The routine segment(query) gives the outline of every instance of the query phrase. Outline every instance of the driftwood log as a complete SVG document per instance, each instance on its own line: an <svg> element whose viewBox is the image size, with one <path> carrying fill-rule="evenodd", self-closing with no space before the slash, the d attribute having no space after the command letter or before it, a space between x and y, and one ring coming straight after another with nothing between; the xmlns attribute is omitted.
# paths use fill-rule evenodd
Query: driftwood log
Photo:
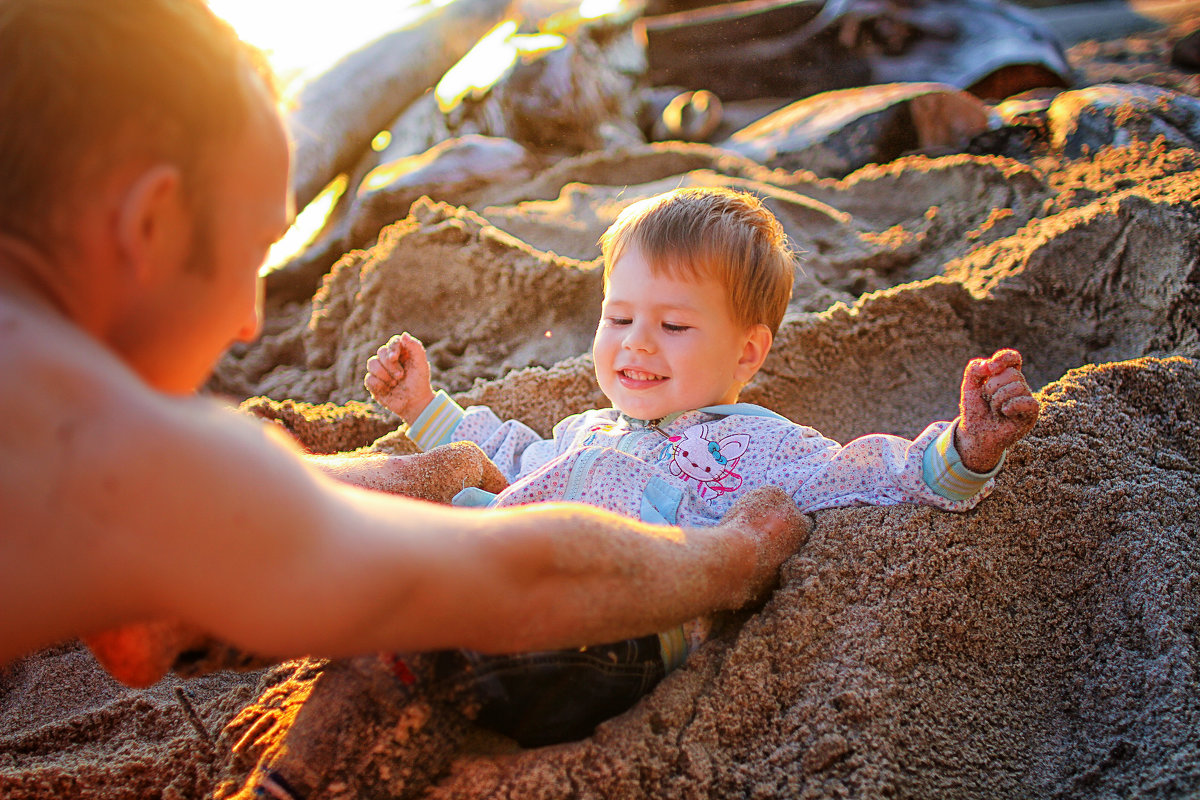
<svg viewBox="0 0 1200 800"><path fill-rule="evenodd" d="M295 110L289 115L288 125L295 143L293 186L298 207L306 206L335 176L352 168L377 134L388 127L400 112L427 91L489 30L505 17L510 0L453 0L430 10L407 27L391 32L347 57L306 85L297 93Z"/></svg>

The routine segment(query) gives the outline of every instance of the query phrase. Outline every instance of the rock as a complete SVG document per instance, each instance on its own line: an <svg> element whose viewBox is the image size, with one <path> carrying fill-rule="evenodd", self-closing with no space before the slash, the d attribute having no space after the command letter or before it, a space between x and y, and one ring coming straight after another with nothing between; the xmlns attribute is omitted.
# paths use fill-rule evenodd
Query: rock
<svg viewBox="0 0 1200 800"><path fill-rule="evenodd" d="M894 5L902 9L901 20L916 30L907 47L872 58L872 80L878 83L919 80L941 82L970 92L983 99L993 101L1036 88L1065 88L1075 84L1074 73L1054 32L1028 10L1012 3L993 0L917 0ZM847 25L859 28L873 20L870 3L852 0L843 14Z"/></svg>
<svg viewBox="0 0 1200 800"><path fill-rule="evenodd" d="M718 96L708 90L698 90L674 94L656 115L650 127L649 138L653 141L671 141L707 142L723 122L723 106Z"/></svg>
<svg viewBox="0 0 1200 800"><path fill-rule="evenodd" d="M1161 136L1169 146L1195 148L1200 140L1200 100L1168 89L1142 84L1102 84L1062 93L1056 97L1048 112L1051 142L1055 149L1068 157L1077 157L1110 145L1122 146L1136 140L1151 142Z"/></svg>
<svg viewBox="0 0 1200 800"><path fill-rule="evenodd" d="M360 247L374 239L383 227L407 216L412 203L422 195L455 204L466 204L472 192L494 183L522 183L533 175L536 159L520 144L508 139L475 135L468 135L441 142L423 153L383 164L368 173L360 185L353 204L350 237L344 244L343 251Z"/></svg>
<svg viewBox="0 0 1200 800"><path fill-rule="evenodd" d="M603 50L586 37L563 41L560 46L526 56L479 101L466 100L459 109L451 112L450 128L457 131L464 125L474 124L484 134L510 138L530 148L570 154L641 142L643 137L636 127L632 77L607 60Z"/></svg>
<svg viewBox="0 0 1200 800"><path fill-rule="evenodd" d="M810 171L825 177L842 177L867 164L889 162L905 152L929 148L964 148L969 138L989 128L988 109L973 96L943 84L929 83L902 84L898 83L827 92L794 103L738 131L719 145L773 168Z"/></svg>
<svg viewBox="0 0 1200 800"><path fill-rule="evenodd" d="M717 5L644 18L636 25L647 41L648 83L713 91L724 102L770 97L794 98L872 82L869 66L859 55L847 53L833 35L812 37L796 34L817 16L819 3L771 0L754 0L735 4Z"/></svg>
<svg viewBox="0 0 1200 800"><path fill-rule="evenodd" d="M1194 72L1200 71L1200 30L1195 30L1179 39L1172 47L1170 61L1172 65Z"/></svg>
<svg viewBox="0 0 1200 800"><path fill-rule="evenodd" d="M802 0L759 0L690 10L643 19L651 83L712 90L726 102L767 96L801 98L832 90L882 83L932 81L971 91L986 99L999 99L1026 89L1044 86L1066 87L1073 83L1072 71L1052 31L1023 9L992 0L912 0L908 2L878 2L874 0L830 0L822 5Z"/></svg>
<svg viewBox="0 0 1200 800"><path fill-rule="evenodd" d="M992 107L993 116L999 118L999 123L973 138L967 147L967 152L977 155L998 155L1027 162L1046 150L1048 139L1047 112L1054 98L1061 90L1055 89L1035 89L1010 97Z"/></svg>

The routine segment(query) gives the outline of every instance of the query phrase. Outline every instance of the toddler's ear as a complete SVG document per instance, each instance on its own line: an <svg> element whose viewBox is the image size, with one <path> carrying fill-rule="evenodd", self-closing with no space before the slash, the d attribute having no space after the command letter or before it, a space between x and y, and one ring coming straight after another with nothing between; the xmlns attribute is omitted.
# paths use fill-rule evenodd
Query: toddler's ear
<svg viewBox="0 0 1200 800"><path fill-rule="evenodd" d="M741 383L746 383L754 376L761 367L773 343L773 337L769 328L764 323L757 323L749 328L746 332L741 356L738 362L737 377Z"/></svg>

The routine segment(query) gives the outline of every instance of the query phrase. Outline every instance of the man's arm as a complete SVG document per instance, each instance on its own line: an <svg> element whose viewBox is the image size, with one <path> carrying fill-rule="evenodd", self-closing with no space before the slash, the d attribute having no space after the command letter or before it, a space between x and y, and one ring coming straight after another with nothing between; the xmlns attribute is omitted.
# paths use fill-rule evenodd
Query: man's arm
<svg viewBox="0 0 1200 800"><path fill-rule="evenodd" d="M48 412L61 423L41 435L42 452L30 463L48 497L17 501L9 533L0 539L0 602L4 608L0 662L66 636L153 618L178 619L253 652L282 655L309 653L341 655L380 649L417 650L455 646L494 651L563 646L650 632L709 610L741 606L772 584L776 568L806 533L805 523L786 498L776 494L769 508L742 511L729 526L701 531L656 528L587 508L560 506L485 512L450 509L339 484L307 465L283 435L203 401L162 398L128 376L114 383L110 374Z"/></svg>
<svg viewBox="0 0 1200 800"><path fill-rule="evenodd" d="M426 452L407 455L390 455L379 453L360 455L308 455L305 460L329 477L354 486L442 503L449 503L456 494L466 487L476 487L496 495L508 486L507 480L497 467L474 442L462 441L443 445Z"/></svg>

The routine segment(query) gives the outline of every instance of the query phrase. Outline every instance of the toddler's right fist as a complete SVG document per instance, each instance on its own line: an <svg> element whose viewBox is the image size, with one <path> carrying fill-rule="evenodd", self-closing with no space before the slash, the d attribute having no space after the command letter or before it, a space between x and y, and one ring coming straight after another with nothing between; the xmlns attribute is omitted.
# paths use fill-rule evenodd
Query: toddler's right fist
<svg viewBox="0 0 1200 800"><path fill-rule="evenodd" d="M430 369L423 343L406 332L390 338L368 361L364 385L379 404L395 413L408 423L416 419L433 399L434 395L430 380Z"/></svg>

